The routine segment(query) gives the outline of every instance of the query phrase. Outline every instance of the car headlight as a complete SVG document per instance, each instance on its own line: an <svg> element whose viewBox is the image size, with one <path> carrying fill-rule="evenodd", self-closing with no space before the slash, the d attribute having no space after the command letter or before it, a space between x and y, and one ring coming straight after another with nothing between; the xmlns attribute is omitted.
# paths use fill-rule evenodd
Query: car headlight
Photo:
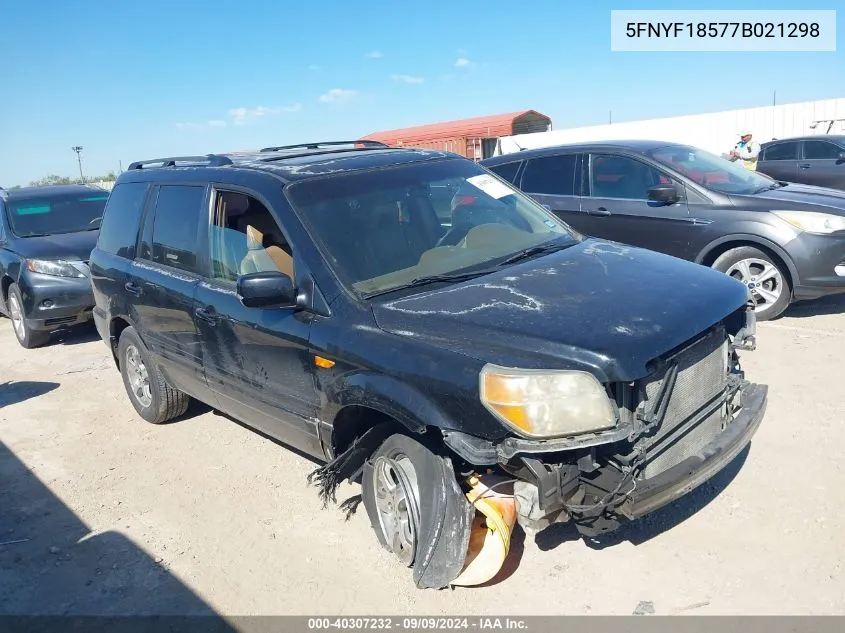
<svg viewBox="0 0 845 633"><path fill-rule="evenodd" d="M522 435L533 438L548 438L597 431L613 427L616 423L616 413L603 386L592 374L583 371L515 369L487 364L480 372L480 397L483 404L494 416Z"/></svg>
<svg viewBox="0 0 845 633"><path fill-rule="evenodd" d="M30 271L43 274L62 277L81 278L86 277L83 273L69 262L60 260L45 260L29 259L27 262L27 267Z"/></svg>
<svg viewBox="0 0 845 633"><path fill-rule="evenodd" d="M845 217L836 215L816 212L784 210L776 210L771 212L802 232L826 234L845 230Z"/></svg>

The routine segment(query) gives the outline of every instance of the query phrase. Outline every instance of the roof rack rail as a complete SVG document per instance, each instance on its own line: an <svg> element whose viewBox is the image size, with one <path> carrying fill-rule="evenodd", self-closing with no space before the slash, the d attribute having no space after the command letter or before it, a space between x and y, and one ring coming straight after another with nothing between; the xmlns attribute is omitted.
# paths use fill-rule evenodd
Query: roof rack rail
<svg viewBox="0 0 845 633"><path fill-rule="evenodd" d="M281 146L277 146L262 148L259 152L272 152L291 149L318 149L321 147L330 147L342 145L362 145L370 147L389 148L386 144L378 141L370 140L355 140L351 141L337 141L321 142L305 143Z"/></svg>
<svg viewBox="0 0 845 633"><path fill-rule="evenodd" d="M199 163L209 166L221 166L232 165L233 161L229 158L225 156L213 154L199 156L187 156L159 158L133 162L129 165L128 170L134 170L141 169L146 165L161 164L162 167L175 167L177 162L195 164Z"/></svg>

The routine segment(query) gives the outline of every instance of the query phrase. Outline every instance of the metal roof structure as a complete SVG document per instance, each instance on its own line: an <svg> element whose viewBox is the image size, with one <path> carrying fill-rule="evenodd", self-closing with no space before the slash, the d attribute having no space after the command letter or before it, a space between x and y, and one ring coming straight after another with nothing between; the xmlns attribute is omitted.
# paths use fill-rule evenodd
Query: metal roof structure
<svg viewBox="0 0 845 633"><path fill-rule="evenodd" d="M443 122L425 125L377 132L364 136L360 140L374 140L389 144L430 141L447 138L467 137L480 138L493 138L536 131L548 131L551 127L551 118L533 110L524 110L516 112Z"/></svg>

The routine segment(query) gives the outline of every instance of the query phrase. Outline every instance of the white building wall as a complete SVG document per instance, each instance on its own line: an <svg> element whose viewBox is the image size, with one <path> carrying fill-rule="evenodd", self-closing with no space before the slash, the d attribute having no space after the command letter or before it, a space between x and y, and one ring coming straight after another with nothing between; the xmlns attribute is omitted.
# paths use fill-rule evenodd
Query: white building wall
<svg viewBox="0 0 845 633"><path fill-rule="evenodd" d="M568 129L560 129L548 132L502 137L495 154L505 154L526 149L578 142L640 139L684 143L718 154L729 151L738 140L738 133L745 128L750 129L758 142L764 142L774 138L825 133L828 124L821 124L814 130L810 128L811 121L825 119L845 119L845 98L833 99L658 119L653 119ZM839 121L830 133L845 133L845 121Z"/></svg>

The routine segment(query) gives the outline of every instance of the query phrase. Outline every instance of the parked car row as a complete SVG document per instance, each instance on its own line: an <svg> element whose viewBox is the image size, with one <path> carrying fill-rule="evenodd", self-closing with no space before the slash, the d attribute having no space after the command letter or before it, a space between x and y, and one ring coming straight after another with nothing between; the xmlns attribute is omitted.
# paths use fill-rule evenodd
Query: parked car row
<svg viewBox="0 0 845 633"><path fill-rule="evenodd" d="M809 299L845 291L845 191L777 180L693 147L650 141L596 142L529 150L487 159L482 164L538 201L569 225L582 233L669 254L720 270L745 284L755 300L758 321L779 317L793 300ZM784 143L802 147L802 152L828 141L787 140L765 145L759 170L770 168ZM843 166L833 168L845 175L845 157L835 160ZM825 167L816 164L807 173L821 174Z"/></svg>
<svg viewBox="0 0 845 633"><path fill-rule="evenodd" d="M269 148L253 153L138 161L119 177L101 213L98 192L54 191L48 205L27 193L4 196L4 306L10 306L17 336L26 345L47 321L48 297L77 321L93 303L93 319L122 376L129 399L140 417L155 424L178 418L194 398L324 462L309 479L328 502L342 481L360 482L364 507L380 543L411 569L418 587L481 584L502 567L516 523L531 532L568 520L587 538L596 538L675 500L715 475L747 446L764 417L768 387L746 380L738 354L755 347L755 313L743 261L754 260L749 250L731 265L746 275L741 282L719 271L658 252L659 248L695 259L682 230L710 230L704 209L717 210L764 194L746 190L750 182L693 150L604 147L548 154L557 165L538 152L492 166L504 180L473 161L444 152L340 142ZM618 214L630 223L617 237L645 233L652 251L586 235L570 227L589 217L600 235ZM52 284L87 284L94 296L74 304L44 290L48 276ZM793 218L771 223L773 239L801 224ZM758 276L791 284L785 269L762 269ZM80 205L71 214L60 195L76 195ZM94 250L80 236L100 226ZM721 193L698 181L724 177ZM641 216L650 226L645 232L633 226Z"/></svg>

